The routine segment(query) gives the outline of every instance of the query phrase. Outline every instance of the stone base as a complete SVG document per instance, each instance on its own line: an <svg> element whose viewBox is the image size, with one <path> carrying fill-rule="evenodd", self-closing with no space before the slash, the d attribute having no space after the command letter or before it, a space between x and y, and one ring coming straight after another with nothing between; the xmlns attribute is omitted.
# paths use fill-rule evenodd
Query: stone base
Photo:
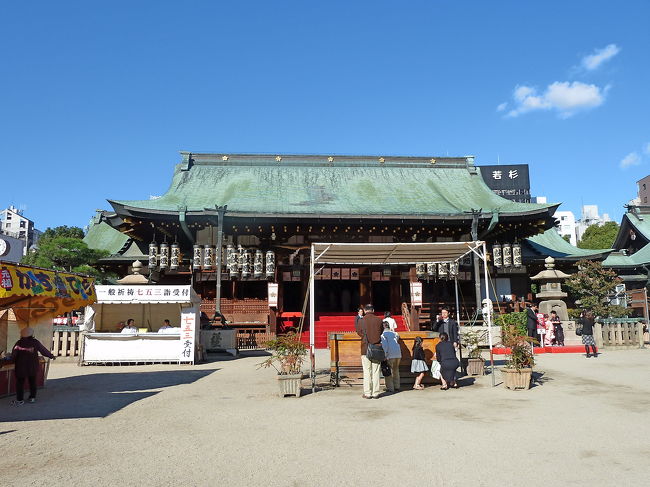
<svg viewBox="0 0 650 487"><path fill-rule="evenodd" d="M562 322L570 320L569 319L566 303L564 301L557 299L548 300L540 301L539 306L538 304L540 314L541 313L550 315L551 311L556 311L559 317ZM535 296L540 298L540 293Z"/></svg>

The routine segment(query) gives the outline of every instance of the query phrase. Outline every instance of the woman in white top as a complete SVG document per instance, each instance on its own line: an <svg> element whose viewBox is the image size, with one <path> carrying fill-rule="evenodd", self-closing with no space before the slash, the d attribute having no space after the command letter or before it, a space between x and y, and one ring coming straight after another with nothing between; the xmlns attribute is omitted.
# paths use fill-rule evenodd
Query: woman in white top
<svg viewBox="0 0 650 487"><path fill-rule="evenodd" d="M384 317L383 321L388 323L391 331L396 332L397 326L395 319L394 319L389 311L386 311Z"/></svg>
<svg viewBox="0 0 650 487"><path fill-rule="evenodd" d="M381 336L381 344L386 356L386 358L391 370L391 375L385 378L386 391L390 392L395 392L400 390L400 380L399 365L402 356L400 343L399 342L399 335L395 332L391 330L388 322L383 321L384 330Z"/></svg>

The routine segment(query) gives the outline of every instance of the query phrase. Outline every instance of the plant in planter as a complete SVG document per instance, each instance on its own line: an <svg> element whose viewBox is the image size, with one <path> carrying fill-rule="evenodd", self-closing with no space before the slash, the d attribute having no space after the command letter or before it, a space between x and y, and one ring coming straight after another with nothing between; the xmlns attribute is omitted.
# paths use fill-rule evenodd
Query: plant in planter
<svg viewBox="0 0 650 487"><path fill-rule="evenodd" d="M463 341L468 351L467 374L470 375L484 375L484 360L481 355L480 342L482 335L477 331L471 330L463 333Z"/></svg>
<svg viewBox="0 0 650 487"><path fill-rule="evenodd" d="M512 390L521 389L529 389L532 379L532 368L534 364L534 357L531 344L532 345L536 340L527 336L520 326L514 324L502 325L502 345L510 350L507 357L506 366L501 370L503 374L505 387Z"/></svg>
<svg viewBox="0 0 650 487"><path fill-rule="evenodd" d="M287 334L265 342L264 347L271 352L271 356L259 364L257 368L267 368L271 367L275 368L278 373L277 377L280 390L280 396L291 395L300 396L301 390L300 386L302 377L301 368L307 353L307 348L305 344L301 342L297 334L293 333Z"/></svg>

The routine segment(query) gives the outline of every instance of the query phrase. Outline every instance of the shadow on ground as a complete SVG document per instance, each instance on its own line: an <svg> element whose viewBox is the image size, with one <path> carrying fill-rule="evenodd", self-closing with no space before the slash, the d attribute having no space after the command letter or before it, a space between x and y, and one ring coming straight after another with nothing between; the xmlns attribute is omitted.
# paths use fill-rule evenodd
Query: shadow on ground
<svg viewBox="0 0 650 487"><path fill-rule="evenodd" d="M39 390L36 403L15 407L8 406L10 398L2 399L7 403L0 406L0 413L3 421L21 421L88 418L105 417L137 401L158 394L161 389L192 383L211 374L220 369L200 370L179 370L144 372L95 373L49 380L45 389Z"/></svg>

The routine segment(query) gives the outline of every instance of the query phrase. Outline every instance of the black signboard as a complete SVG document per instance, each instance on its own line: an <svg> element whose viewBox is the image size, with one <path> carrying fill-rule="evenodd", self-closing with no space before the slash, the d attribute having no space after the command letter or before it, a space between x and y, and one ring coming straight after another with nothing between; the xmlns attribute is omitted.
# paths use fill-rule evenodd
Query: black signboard
<svg viewBox="0 0 650 487"><path fill-rule="evenodd" d="M527 164L513 164L511 165L492 165L480 166L482 176L488 187L494 192L502 197L512 201L530 203L530 190L529 169Z"/></svg>

